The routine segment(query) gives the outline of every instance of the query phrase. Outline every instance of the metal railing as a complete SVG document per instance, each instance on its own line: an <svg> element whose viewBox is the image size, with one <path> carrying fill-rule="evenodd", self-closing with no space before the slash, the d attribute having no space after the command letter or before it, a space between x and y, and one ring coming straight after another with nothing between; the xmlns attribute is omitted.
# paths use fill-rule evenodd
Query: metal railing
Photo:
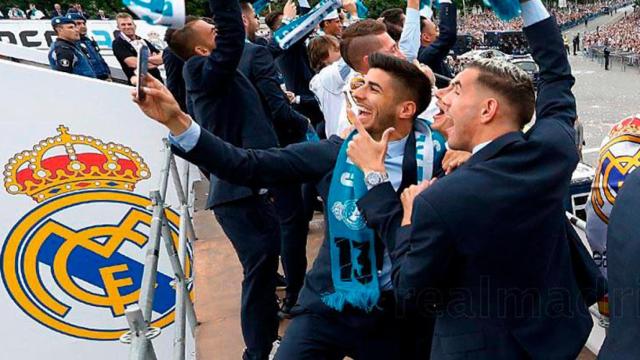
<svg viewBox="0 0 640 360"><path fill-rule="evenodd" d="M189 286L191 279L186 278L185 271L188 241L192 242L196 239L189 209L193 207L193 194L189 189L189 164L185 161L181 179L174 156L171 152L169 142L163 138L165 155L161 171L159 190L154 190L150 192L152 219L144 266L143 275L138 303L128 306L125 312L130 331L124 334L120 339L122 343L130 344L129 360L153 360L157 359L151 340L161 334L161 329L151 326L152 314L152 308L155 292L161 241L163 241L174 273L174 280L172 284L176 289L173 353L172 360L185 360L186 328L188 324L191 335L195 337L195 328L197 324L193 303L189 295ZM180 211L180 219L178 233L178 250L175 247L165 211L170 207L166 202L166 198L169 176L172 177L179 203Z"/></svg>
<svg viewBox="0 0 640 360"><path fill-rule="evenodd" d="M618 69L624 72L629 68L635 68L639 74L640 72L640 54L622 51L611 51L609 58L609 65L610 69ZM604 51L603 53L604 46L592 46L585 49L584 48L582 53L589 59L598 63L604 69Z"/></svg>

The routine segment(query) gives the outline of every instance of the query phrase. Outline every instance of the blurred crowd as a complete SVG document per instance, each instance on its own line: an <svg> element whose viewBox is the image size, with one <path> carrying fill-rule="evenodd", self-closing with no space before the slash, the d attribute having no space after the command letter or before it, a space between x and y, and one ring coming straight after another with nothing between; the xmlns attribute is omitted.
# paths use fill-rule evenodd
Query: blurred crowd
<svg viewBox="0 0 640 360"><path fill-rule="evenodd" d="M81 14L85 19L108 20L111 18L102 10L98 10L95 14L88 14L80 3L71 3L65 10L59 3L55 3L52 9L39 8L35 3L30 3L27 9L24 10L14 4L7 7L0 7L0 19L19 20L33 20L50 19L59 16L65 16L68 14Z"/></svg>
<svg viewBox="0 0 640 360"><path fill-rule="evenodd" d="M614 51L631 52L640 56L640 8L624 16L620 21L610 25L601 27L594 31L585 34L583 39L584 47L586 48L607 46Z"/></svg>

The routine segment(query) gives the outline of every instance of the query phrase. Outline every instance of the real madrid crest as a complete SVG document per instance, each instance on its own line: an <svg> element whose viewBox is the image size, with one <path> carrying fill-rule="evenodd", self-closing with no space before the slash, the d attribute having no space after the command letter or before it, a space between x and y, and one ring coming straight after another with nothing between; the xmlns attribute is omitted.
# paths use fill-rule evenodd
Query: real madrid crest
<svg viewBox="0 0 640 360"><path fill-rule="evenodd" d="M30 150L22 151L9 160L4 169L4 187L9 194L29 196L38 204L15 224L5 240L1 256L3 283L16 305L31 318L46 327L69 336L93 340L116 340L128 330L124 314L125 306L137 302L143 273L144 251L151 223L150 200L146 197L133 193L137 182L151 177L150 170L140 155L129 147L89 136L70 134L65 126L59 126L57 135L41 141ZM162 328L172 323L174 318L175 290L171 287L172 272L159 270L151 326ZM168 209L166 213L176 246L179 216ZM185 275L190 276L191 266L188 258Z"/></svg>

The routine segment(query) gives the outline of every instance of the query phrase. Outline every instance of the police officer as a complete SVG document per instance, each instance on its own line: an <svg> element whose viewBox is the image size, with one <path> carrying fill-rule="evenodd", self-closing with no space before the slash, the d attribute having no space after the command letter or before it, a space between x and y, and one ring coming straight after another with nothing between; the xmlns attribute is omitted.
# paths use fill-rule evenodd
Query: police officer
<svg viewBox="0 0 640 360"><path fill-rule="evenodd" d="M97 78L103 80L111 80L110 71L109 67L102 56L101 56L99 47L97 43L94 39L87 36L86 18L80 13L70 13L66 16L73 21L78 29L80 35L80 39L76 44L87 56Z"/></svg>
<svg viewBox="0 0 640 360"><path fill-rule="evenodd" d="M80 38L79 32L73 20L66 17L56 17L51 20L51 24L56 34L57 39L52 45L48 56L51 69L93 78L97 77L86 55L75 44Z"/></svg>

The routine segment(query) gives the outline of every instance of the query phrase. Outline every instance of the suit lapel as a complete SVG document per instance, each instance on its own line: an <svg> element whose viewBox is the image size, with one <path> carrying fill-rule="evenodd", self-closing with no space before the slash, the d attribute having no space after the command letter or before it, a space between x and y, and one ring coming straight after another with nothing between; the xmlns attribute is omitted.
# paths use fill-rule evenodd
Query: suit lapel
<svg viewBox="0 0 640 360"><path fill-rule="evenodd" d="M515 142L523 141L524 140L522 132L510 132L499 137L490 142L490 143L473 155L462 167L474 166L473 165L487 160L491 158L496 156L502 149Z"/></svg>

